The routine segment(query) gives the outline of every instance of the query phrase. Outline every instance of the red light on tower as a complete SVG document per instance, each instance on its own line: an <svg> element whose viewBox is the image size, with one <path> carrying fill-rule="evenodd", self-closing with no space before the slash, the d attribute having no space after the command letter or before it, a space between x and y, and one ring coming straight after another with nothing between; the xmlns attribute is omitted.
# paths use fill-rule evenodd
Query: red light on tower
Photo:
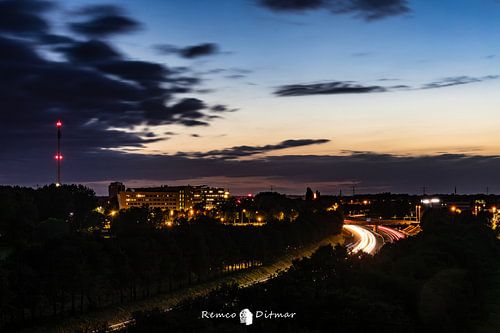
<svg viewBox="0 0 500 333"><path fill-rule="evenodd" d="M57 120L56 124L57 132L57 152L55 156L55 158L57 162L57 179L56 186L60 186L61 184L61 162L63 158L62 154L61 153L61 130L62 124L61 120Z"/></svg>

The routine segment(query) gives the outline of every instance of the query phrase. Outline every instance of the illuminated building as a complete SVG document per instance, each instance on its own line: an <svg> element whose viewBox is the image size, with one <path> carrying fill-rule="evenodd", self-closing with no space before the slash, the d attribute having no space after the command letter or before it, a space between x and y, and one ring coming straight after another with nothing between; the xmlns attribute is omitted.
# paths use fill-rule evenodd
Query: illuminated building
<svg viewBox="0 0 500 333"><path fill-rule="evenodd" d="M230 194L229 192L222 188L201 187L201 199L205 209L211 209L215 208L229 198Z"/></svg>
<svg viewBox="0 0 500 333"><path fill-rule="evenodd" d="M144 188L127 189L118 193L118 203L120 209L126 209L132 207L137 207L148 206L152 208L159 208L163 210L178 211L190 210L196 205L201 205L206 209L211 209L217 206L224 201L229 198L229 192L221 188L213 188L205 186L167 186Z"/></svg>

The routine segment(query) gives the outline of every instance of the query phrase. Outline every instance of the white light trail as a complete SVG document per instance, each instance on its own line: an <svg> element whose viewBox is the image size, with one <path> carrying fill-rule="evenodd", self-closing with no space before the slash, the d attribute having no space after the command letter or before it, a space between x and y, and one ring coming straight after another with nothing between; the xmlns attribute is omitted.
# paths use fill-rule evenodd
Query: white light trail
<svg viewBox="0 0 500 333"><path fill-rule="evenodd" d="M355 237L359 239L354 245L351 250L352 254L361 251L371 254L374 252L377 242L375 235L370 231L361 227L353 225L344 225L344 228L351 232Z"/></svg>

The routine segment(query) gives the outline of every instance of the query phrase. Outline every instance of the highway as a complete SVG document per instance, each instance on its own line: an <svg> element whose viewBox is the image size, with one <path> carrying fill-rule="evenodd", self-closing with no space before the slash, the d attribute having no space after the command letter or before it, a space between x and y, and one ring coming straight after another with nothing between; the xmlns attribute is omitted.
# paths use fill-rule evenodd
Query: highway
<svg viewBox="0 0 500 333"><path fill-rule="evenodd" d="M379 226L377 227L379 234L380 234L391 243L402 239L406 238L406 235L402 232L395 229L384 226Z"/></svg>
<svg viewBox="0 0 500 333"><path fill-rule="evenodd" d="M377 239L376 234L363 227L354 225L344 225L344 229L346 230L354 236L355 241L347 246L351 253L356 253L362 251L370 254L374 254L377 247Z"/></svg>
<svg viewBox="0 0 500 333"><path fill-rule="evenodd" d="M374 254L386 243L392 243L405 238L407 236L402 232L395 229L384 226L377 226L376 231L372 230L374 226L363 226L348 224L344 225L344 230L345 230L354 236L354 242L347 244L348 250L352 253L356 253L360 251L370 254Z"/></svg>

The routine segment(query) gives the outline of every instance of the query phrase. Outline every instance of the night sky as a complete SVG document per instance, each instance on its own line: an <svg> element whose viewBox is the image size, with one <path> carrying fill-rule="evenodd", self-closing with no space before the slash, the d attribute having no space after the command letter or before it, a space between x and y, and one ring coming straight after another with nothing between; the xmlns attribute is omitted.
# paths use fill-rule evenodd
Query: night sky
<svg viewBox="0 0 500 333"><path fill-rule="evenodd" d="M431 192L451 193L456 185L458 193L500 192L500 137L498 113L500 102L500 42L500 2L495 0L449 0L431 1L379 0L126 0L111 2L75 0L57 1L0 0L0 183L33 186L55 182L56 119L63 120L63 152L62 182L84 183L104 195L109 181L121 181L130 186L166 184L206 184L226 187L237 194L273 189L285 193L303 193L307 185L324 193L349 193L354 184L360 194L385 191L419 193L424 185Z"/></svg>

